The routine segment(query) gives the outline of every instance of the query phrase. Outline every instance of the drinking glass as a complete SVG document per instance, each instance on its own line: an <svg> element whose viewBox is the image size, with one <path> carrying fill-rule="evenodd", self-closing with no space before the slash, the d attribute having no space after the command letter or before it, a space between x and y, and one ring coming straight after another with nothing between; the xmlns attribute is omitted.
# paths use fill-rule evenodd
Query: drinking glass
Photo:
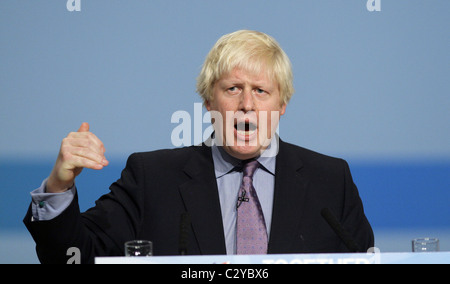
<svg viewBox="0 0 450 284"><path fill-rule="evenodd" d="M143 240L134 240L125 243L125 256L130 257L145 257L152 256L153 254L153 245L151 241Z"/></svg>
<svg viewBox="0 0 450 284"><path fill-rule="evenodd" d="M417 239L413 239L412 242L412 251L415 252L438 252L439 250L439 239L435 238L419 238Z"/></svg>

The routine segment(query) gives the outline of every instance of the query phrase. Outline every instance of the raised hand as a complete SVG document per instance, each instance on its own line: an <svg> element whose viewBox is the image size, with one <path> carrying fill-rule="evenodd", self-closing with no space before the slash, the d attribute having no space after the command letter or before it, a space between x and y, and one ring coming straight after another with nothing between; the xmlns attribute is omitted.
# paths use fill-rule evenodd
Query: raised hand
<svg viewBox="0 0 450 284"><path fill-rule="evenodd" d="M82 123L78 131L70 133L67 137L63 139L57 160L47 182L46 192L51 193L59 193L64 192L73 186L75 179L82 171L85 168L100 170L109 164L109 161L104 157L105 148L101 140L91 132L88 131L90 127L88 123Z"/></svg>

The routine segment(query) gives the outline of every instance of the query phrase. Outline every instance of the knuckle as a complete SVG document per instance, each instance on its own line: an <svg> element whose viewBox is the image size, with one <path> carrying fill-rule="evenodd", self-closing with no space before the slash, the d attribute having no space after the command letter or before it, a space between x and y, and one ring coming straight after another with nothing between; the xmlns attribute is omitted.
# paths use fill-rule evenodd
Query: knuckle
<svg viewBox="0 0 450 284"><path fill-rule="evenodd" d="M62 143L60 152L63 154L67 153L68 151L69 153L69 148L70 148L67 144L63 144Z"/></svg>
<svg viewBox="0 0 450 284"><path fill-rule="evenodd" d="M64 145L62 146L69 144L70 143L70 139L71 138L67 137L63 139L61 145Z"/></svg>
<svg viewBox="0 0 450 284"><path fill-rule="evenodd" d="M64 161L68 161L72 158L72 154L67 151L63 151L61 157L62 155L62 160Z"/></svg>

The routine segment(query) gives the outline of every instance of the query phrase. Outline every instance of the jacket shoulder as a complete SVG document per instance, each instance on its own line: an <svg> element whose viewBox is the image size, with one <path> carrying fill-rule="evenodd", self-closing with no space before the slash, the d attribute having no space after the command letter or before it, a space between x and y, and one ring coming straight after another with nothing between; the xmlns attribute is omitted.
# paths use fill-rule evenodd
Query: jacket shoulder
<svg viewBox="0 0 450 284"><path fill-rule="evenodd" d="M303 147L288 143L282 141L284 150L285 152L299 159L306 165L335 165L339 164L346 163L343 159L334 157L317 152Z"/></svg>
<svg viewBox="0 0 450 284"><path fill-rule="evenodd" d="M130 165L138 165L146 167L150 167L162 169L166 168L175 169L183 166L194 156L200 155L207 157L208 153L204 146L192 146L188 147L171 149L165 149L153 151L145 152L137 152L130 155L127 162L127 166Z"/></svg>

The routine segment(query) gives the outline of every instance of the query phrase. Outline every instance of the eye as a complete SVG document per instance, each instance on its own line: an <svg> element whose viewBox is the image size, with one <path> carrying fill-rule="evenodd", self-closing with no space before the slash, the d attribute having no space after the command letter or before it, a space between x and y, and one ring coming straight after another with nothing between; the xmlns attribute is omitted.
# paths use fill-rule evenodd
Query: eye
<svg viewBox="0 0 450 284"><path fill-rule="evenodd" d="M230 88L229 87L228 92L231 94L236 95L240 93L241 92L239 88L235 86Z"/></svg>
<svg viewBox="0 0 450 284"><path fill-rule="evenodd" d="M258 88L254 91L258 94L261 95L268 93L266 91L260 88Z"/></svg>

